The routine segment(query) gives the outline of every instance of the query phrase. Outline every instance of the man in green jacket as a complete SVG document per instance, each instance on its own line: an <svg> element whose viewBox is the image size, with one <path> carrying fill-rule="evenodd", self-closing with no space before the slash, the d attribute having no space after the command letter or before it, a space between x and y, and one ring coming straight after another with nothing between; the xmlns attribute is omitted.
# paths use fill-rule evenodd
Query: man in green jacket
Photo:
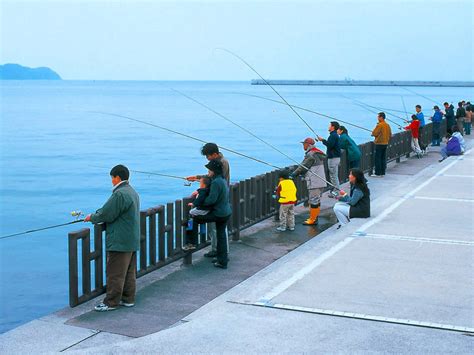
<svg viewBox="0 0 474 355"><path fill-rule="evenodd" d="M85 222L91 222L95 224L106 223L106 250L107 254L106 275L106 296L103 302L95 307L95 311L107 311L114 310L119 306L134 307L136 286L136 252L139 248L140 231L139 202L139 196L129 183L129 170L124 165L116 165L110 172L113 186L113 193L106 203L96 213L90 214L85 218Z"/></svg>

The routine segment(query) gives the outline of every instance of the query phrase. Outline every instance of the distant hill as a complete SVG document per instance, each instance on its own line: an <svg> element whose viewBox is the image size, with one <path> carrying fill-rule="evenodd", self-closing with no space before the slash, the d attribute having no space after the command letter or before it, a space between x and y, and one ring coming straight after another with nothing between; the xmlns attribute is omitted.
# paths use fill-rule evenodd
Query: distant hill
<svg viewBox="0 0 474 355"><path fill-rule="evenodd" d="M20 64L5 64L0 66L0 80L62 80L60 76L54 71L47 67L31 68L19 65Z"/></svg>

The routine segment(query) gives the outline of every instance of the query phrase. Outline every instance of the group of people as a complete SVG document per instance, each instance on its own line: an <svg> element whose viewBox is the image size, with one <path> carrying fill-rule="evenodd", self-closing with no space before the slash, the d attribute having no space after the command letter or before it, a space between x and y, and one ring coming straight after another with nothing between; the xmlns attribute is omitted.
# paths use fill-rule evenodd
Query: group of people
<svg viewBox="0 0 474 355"><path fill-rule="evenodd" d="M294 207L297 202L297 190L293 178L303 175L307 185L309 205L309 216L302 224L310 226L317 225L321 209L321 199L323 191L330 185L328 197L336 200L333 210L339 222L338 229L348 223L351 218L370 218L370 193L364 173L360 168L361 152L358 146L349 135L347 128L332 120L328 128L329 135L326 139L319 136L314 139L310 137L301 142L305 153L303 161L291 172L287 170L280 171L276 194L280 207L280 222L277 231L295 230L295 214ZM133 307L135 303L136 277L136 255L140 242L140 211L139 196L129 183L130 172L123 164L111 168L110 175L113 187L112 194L103 207L85 218L84 222L106 223L106 250L107 254L106 269L106 296L103 301L95 307L95 311L110 311L120 306ZM202 147L201 154L207 158L207 174L186 177L187 181L199 181L199 188L193 193L194 201L189 203L191 224L186 235L186 240L183 250L191 251L197 247L200 226L207 224L206 232L211 241L211 250L204 255L212 259L213 265L218 268L226 269L229 261L229 246L226 227L232 212L229 199L230 167L216 143L207 143ZM473 108L470 103L460 102L455 115L453 105L444 102L445 112L441 112L438 106L434 107L435 114L429 119L433 122L433 146L441 145L440 128L443 116L447 119L448 130L446 147L441 150L442 160L449 156L462 154L465 148L463 134L470 135ZM377 124L371 133L374 138L375 150L375 177L384 177L387 165L386 152L392 133L384 112L378 112L377 117ZM417 105L412 121L406 128L411 130L413 139L412 147L417 155L421 154L421 148L418 140L425 124L421 106ZM350 188L349 193L341 190L338 177L341 158L341 148L347 152ZM321 142L326 148L326 153L316 147L316 141ZM326 179L325 163L326 159L329 173Z"/></svg>

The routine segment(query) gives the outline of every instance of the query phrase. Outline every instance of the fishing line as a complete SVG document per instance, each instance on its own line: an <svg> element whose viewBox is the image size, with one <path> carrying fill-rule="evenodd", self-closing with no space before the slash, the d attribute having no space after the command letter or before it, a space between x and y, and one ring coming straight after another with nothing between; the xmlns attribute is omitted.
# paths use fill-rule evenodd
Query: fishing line
<svg viewBox="0 0 474 355"><path fill-rule="evenodd" d="M341 190L328 181L312 171L308 168L303 165L290 156L285 153L275 146L259 137L249 130L218 112L207 105L195 99L190 96L175 89L170 89L175 92L185 97L203 107L230 123L234 125L250 135L271 148L306 170L331 186L340 191Z"/></svg>
<svg viewBox="0 0 474 355"><path fill-rule="evenodd" d="M401 96L402 103L404 108L407 121L408 121L408 114L405 103L403 96Z"/></svg>
<svg viewBox="0 0 474 355"><path fill-rule="evenodd" d="M5 239L23 235L40 231L47 230L64 226L75 224L84 221L84 219L79 219L74 221L56 225L45 227L29 230L22 232L12 234L0 237L0 239Z"/></svg>
<svg viewBox="0 0 474 355"><path fill-rule="evenodd" d="M245 60L241 57L235 53L227 49L223 48L215 48L215 50L220 50L226 52L231 55L238 59L254 72L265 82L265 84L269 86L284 102L297 116L310 130L314 135L316 138L317 134L316 133L311 127L297 112L275 88L262 76Z"/></svg>
<svg viewBox="0 0 474 355"><path fill-rule="evenodd" d="M377 113L384 110L383 109L379 107L373 106L359 100L348 97L344 95L340 95L343 97L354 102L359 104L359 106L363 106L377 110L378 111L368 110L371 112L379 114ZM385 113L388 115L390 115L396 118L401 120L406 123L408 123L408 121L407 121L401 117L390 113ZM388 121L392 122L397 125L399 125L399 124L390 119L386 118Z"/></svg>
<svg viewBox="0 0 474 355"><path fill-rule="evenodd" d="M345 121L316 111L299 106L293 105L291 105L292 107L297 109L300 110L312 113L316 115L328 118L332 120L340 121L341 122L351 126L368 132L372 132L372 131L364 127ZM268 98L262 96L244 93L235 92L234 94L242 95L246 96L253 97L277 103L284 105L286 105L284 102Z"/></svg>
<svg viewBox="0 0 474 355"><path fill-rule="evenodd" d="M412 90L402 86L397 86L411 93L419 96L424 98L429 101L433 102L434 104L438 105L438 102L424 95L418 93Z"/></svg>

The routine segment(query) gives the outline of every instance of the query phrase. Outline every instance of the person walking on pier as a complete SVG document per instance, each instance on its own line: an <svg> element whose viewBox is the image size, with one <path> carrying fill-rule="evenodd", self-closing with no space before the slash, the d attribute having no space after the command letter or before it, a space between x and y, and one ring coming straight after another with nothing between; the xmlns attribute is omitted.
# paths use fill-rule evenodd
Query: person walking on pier
<svg viewBox="0 0 474 355"><path fill-rule="evenodd" d="M370 217L370 191L367 186L367 182L362 171L359 169L351 169L349 176L350 187L350 191L349 195L342 191L341 190L338 198L337 196L338 201L333 208L335 214L339 222L338 229L350 222L350 218L366 218Z"/></svg>
<svg viewBox="0 0 474 355"><path fill-rule="evenodd" d="M230 184L230 166L228 161L220 151L218 145L214 143L206 143L201 150L201 154L206 157L208 161L218 159L222 164L222 176L227 183L228 187ZM209 223L207 226L207 234L211 241L211 250L203 255L206 257L213 258L217 256L217 246L216 223ZM190 176L186 178L189 181L199 181L204 175L197 175L193 176Z"/></svg>
<svg viewBox="0 0 474 355"><path fill-rule="evenodd" d="M456 124L460 133L463 135L464 135L463 128L464 130L464 122L466 114L466 111L463 106L462 102L459 102L455 117L456 119Z"/></svg>
<svg viewBox="0 0 474 355"><path fill-rule="evenodd" d="M129 169L122 165L117 165L110 171L113 187L113 194L104 205L96 212L87 216L84 221L95 224L106 223L106 249L107 253L106 274L106 296L102 303L96 306L95 310L101 312L115 310L118 306L133 307L135 302L136 282L136 252L139 248L140 234L139 196L129 183Z"/></svg>
<svg viewBox="0 0 474 355"><path fill-rule="evenodd" d="M454 107L453 105L448 103L449 102L444 102L444 104L445 110L444 115L446 119L447 127L447 131L450 132L451 132L453 124L454 126L455 124L455 120Z"/></svg>
<svg viewBox="0 0 474 355"><path fill-rule="evenodd" d="M429 119L432 121L432 146L440 146L441 139L440 134L440 128L443 116L439 108L437 105L433 107L434 111L434 112L433 116Z"/></svg>
<svg viewBox="0 0 474 355"><path fill-rule="evenodd" d="M214 262L214 266L219 268L226 269L228 262L228 240L226 232L227 223L232 213L229 201L229 188L223 176L223 164L219 159L210 160L205 166L209 170L208 174L211 178L211 182L209 194L202 205L213 209L207 214L194 216L193 223L192 237L191 240L197 240L199 228L199 224L208 223L212 222L216 224L216 258Z"/></svg>
<svg viewBox="0 0 474 355"><path fill-rule="evenodd" d="M338 174L341 154L339 143L339 137L337 131L340 127L338 122L332 121L329 126L328 130L330 134L327 140L317 135L317 139L323 143L327 148L326 156L327 154L329 173L330 181L335 187L339 188L339 178ZM334 191L334 187L331 187L331 190L328 196L332 198L335 196L331 193Z"/></svg>
<svg viewBox="0 0 474 355"><path fill-rule="evenodd" d="M289 178L290 173L286 169L279 172L279 183L276 191L276 195L280 204L279 213L280 224L276 231L284 232L288 229L293 232L295 228L295 216L294 207L297 201L297 189L295 184L292 179Z"/></svg>
<svg viewBox="0 0 474 355"><path fill-rule="evenodd" d="M359 147L349 135L347 130L345 126L340 126L337 132L340 138L339 142L340 148L346 150L348 163L350 169L353 168L359 168L361 156L361 152Z"/></svg>
<svg viewBox="0 0 474 355"><path fill-rule="evenodd" d="M376 126L372 132L372 136L375 137L374 144L375 142L375 177L382 177L385 175L387 163L386 158L386 151L392 135L391 129L389 124L385 122L386 116L384 112L379 112L377 117L378 121Z"/></svg>
<svg viewBox="0 0 474 355"><path fill-rule="evenodd" d="M411 123L407 126L406 125L405 130L410 130L412 135L411 146L412 149L415 153L418 158L422 158L422 152L418 142L420 121L419 121L417 116L416 115L412 115L412 119Z"/></svg>
<svg viewBox="0 0 474 355"><path fill-rule="evenodd" d="M305 153L304 161L290 174L290 178L292 178L304 174L309 194L310 213L309 218L302 223L309 226L318 224L318 217L320 213L320 200L323 189L327 186L326 182L316 176L325 177L324 159L326 158L325 154L322 151L315 147L316 141L312 138L308 137L302 142Z"/></svg>

